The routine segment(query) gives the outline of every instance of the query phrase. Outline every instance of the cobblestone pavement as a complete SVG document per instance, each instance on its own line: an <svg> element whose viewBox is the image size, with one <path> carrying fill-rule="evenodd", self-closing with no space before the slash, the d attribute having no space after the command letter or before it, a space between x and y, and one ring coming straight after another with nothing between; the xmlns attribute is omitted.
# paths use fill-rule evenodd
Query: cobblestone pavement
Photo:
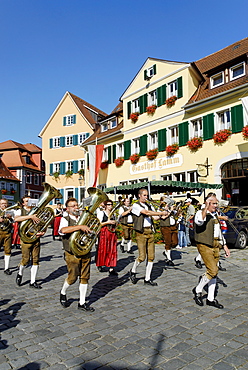
<svg viewBox="0 0 248 370"><path fill-rule="evenodd" d="M209 306L198 307L193 300L192 289L203 271L196 268L193 260L197 253L196 248L192 246L179 250L173 250L175 267L165 266L162 244L156 247L156 257L153 272L153 278L158 283L157 287L144 286L143 280L145 269L144 263L138 267L138 284L132 285L128 278L128 274L138 250L134 244L134 255L119 252L118 271L120 276L108 276L107 272L98 272L92 259L91 278L88 291L88 298L95 309L95 313L85 313L77 309L79 293L77 283L69 288L67 295L71 304L66 310L59 304L59 293L66 275L66 269L63 258L62 243L58 241L53 241L49 230L47 235L42 239L42 246L39 279L43 289L38 291L29 288L30 268L25 269L22 287L17 287L15 281L17 266L20 261L20 250L14 250L11 262L12 276L6 276L3 272L4 263L2 251L0 258L0 273L1 295L0 301L1 317L0 370L17 369L45 369L56 370L71 369L75 370L114 369L146 370L150 369L217 370L248 369L248 323L247 293L248 271L248 250L231 250L232 256L221 264L228 270L220 273L217 293L218 299L224 306L223 311Z"/></svg>

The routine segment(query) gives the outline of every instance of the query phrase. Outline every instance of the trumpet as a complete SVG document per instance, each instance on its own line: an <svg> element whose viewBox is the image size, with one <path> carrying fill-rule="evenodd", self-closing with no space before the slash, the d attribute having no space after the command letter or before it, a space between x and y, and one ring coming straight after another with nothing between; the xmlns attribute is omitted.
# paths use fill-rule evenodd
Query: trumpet
<svg viewBox="0 0 248 370"><path fill-rule="evenodd" d="M0 212L0 216L3 220L0 224L0 230L2 231L6 231L9 227L12 222L6 215L7 215L8 211L16 209L21 208L20 204L18 203L15 204L1 211Z"/></svg>
<svg viewBox="0 0 248 370"><path fill-rule="evenodd" d="M111 211L108 217L108 222L114 214L117 209L124 204L122 203L124 202L118 202L115 206ZM116 224L111 224L107 225L107 227L110 232L115 232L116 230L117 222L116 220Z"/></svg>

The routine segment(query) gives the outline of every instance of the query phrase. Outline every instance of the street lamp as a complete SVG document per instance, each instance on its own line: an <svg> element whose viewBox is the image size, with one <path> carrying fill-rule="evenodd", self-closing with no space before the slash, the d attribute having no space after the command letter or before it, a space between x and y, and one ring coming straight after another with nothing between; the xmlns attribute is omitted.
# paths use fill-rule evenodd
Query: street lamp
<svg viewBox="0 0 248 370"><path fill-rule="evenodd" d="M80 187L82 186L83 182L83 177L80 175L78 179Z"/></svg>

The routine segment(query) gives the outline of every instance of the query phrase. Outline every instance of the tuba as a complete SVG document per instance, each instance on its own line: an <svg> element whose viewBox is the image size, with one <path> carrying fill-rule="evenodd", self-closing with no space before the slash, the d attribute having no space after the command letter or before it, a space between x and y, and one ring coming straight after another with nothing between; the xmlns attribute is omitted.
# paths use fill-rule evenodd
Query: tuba
<svg viewBox="0 0 248 370"><path fill-rule="evenodd" d="M70 238L69 244L72 251L75 256L80 258L90 252L94 243L96 242L97 236L101 229L101 223L98 218L94 214L94 213L101 203L108 199L108 196L104 192L97 188L91 187L87 189L89 194L92 198L91 204L89 208L84 210L81 215L78 221L77 225L86 225L91 229L91 233L87 233L81 230L73 232Z"/></svg>
<svg viewBox="0 0 248 370"><path fill-rule="evenodd" d="M52 208L46 206L52 199L56 198L61 199L62 197L61 193L54 187L47 183L44 183L44 190L39 199L36 207L32 208L32 210L27 215L31 215L35 214L41 220L37 223L34 223L34 221L30 219L23 221L20 225L19 232L21 239L24 243L31 243L37 240L40 237L36 235L41 232L45 232L48 226L54 217L54 212Z"/></svg>

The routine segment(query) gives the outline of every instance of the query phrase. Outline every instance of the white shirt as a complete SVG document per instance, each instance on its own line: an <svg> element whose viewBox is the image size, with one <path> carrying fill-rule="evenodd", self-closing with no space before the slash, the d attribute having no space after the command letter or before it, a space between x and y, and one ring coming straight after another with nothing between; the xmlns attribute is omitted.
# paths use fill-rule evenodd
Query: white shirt
<svg viewBox="0 0 248 370"><path fill-rule="evenodd" d="M226 244L226 241L222 233L220 224L219 222L214 224L214 238L218 238L220 242L222 245ZM203 225L206 220L206 216L203 220L202 215L202 210L200 210L196 212L195 218L194 222L198 225L200 226ZM217 218L215 214L208 211L207 212L208 214L212 214L211 215L214 219L218 219Z"/></svg>
<svg viewBox="0 0 248 370"><path fill-rule="evenodd" d="M132 216L130 213L125 216L129 217L127 219L127 223L132 223L133 221ZM124 211L126 210L122 207L120 207L119 210L119 219L121 217L122 213L126 212Z"/></svg>
<svg viewBox="0 0 248 370"><path fill-rule="evenodd" d="M141 203L143 207L141 207L138 203L134 203L132 209L132 213L138 217L140 216L142 209L143 211L145 207L146 210L149 210L148 206L144 203ZM143 227L151 227L152 225L152 223L151 216L145 216L144 214L144 222ZM154 207L152 205L150 210L155 211Z"/></svg>
<svg viewBox="0 0 248 370"><path fill-rule="evenodd" d="M65 227L68 227L69 223L68 224L68 220L63 217L62 217L60 221L59 229L58 233L63 236L64 234L65 236L65 234L61 232L61 229ZM69 215L69 217L73 220L77 222L79 218L80 217L77 217L73 215Z"/></svg>

